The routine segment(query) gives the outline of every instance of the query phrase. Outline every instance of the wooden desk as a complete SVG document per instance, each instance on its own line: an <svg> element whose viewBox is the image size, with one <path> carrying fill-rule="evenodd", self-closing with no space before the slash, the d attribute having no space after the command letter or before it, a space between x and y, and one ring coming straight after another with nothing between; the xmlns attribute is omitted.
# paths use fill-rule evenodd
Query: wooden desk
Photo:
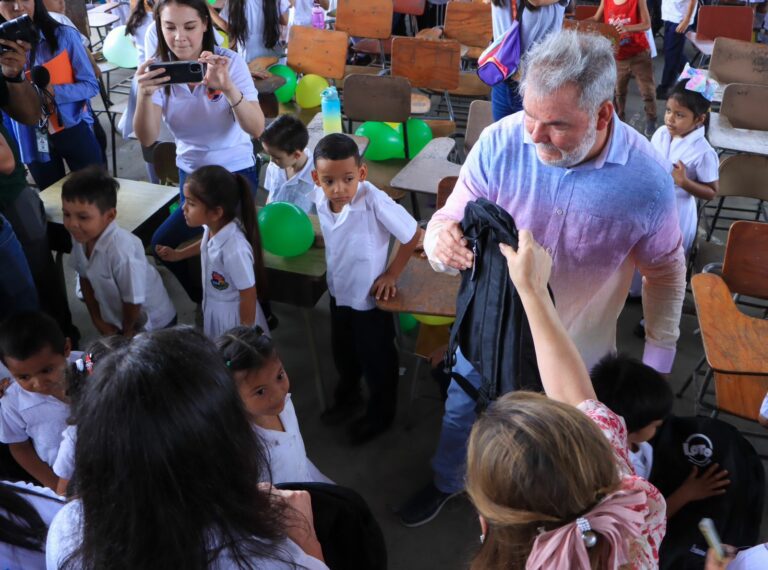
<svg viewBox="0 0 768 570"><path fill-rule="evenodd" d="M309 140L308 147L311 153L317 144L325 135L323 128L322 113L317 113L307 126L309 133ZM365 152L369 142L367 137L358 136L353 134L348 134L357 144L361 157Z"/></svg>
<svg viewBox="0 0 768 570"><path fill-rule="evenodd" d="M426 258L415 252L408 262L397 282L397 293L394 299L387 301L377 301L377 307L383 310L393 312L402 312L449 317L455 317L456 299L461 279L459 275L451 275L434 271ZM393 256L397 248L392 251Z"/></svg>
<svg viewBox="0 0 768 570"><path fill-rule="evenodd" d="M117 195L117 221L119 226L139 236L147 246L154 231L168 215L167 207L179 197L178 187L165 186L125 179L117 179L120 185ZM48 223L51 248L58 252L71 252L71 239L68 232L64 229L61 196L62 187L66 177L40 192L40 197L43 202Z"/></svg>
<svg viewBox="0 0 768 570"><path fill-rule="evenodd" d="M697 37L697 33L693 31L686 32L686 37L698 51L701 57L698 64L699 68L703 64L705 60L711 58L714 47L714 41L715 40L703 37ZM696 59L695 56L691 64L693 66Z"/></svg>
<svg viewBox="0 0 768 570"><path fill-rule="evenodd" d="M408 191L436 195L439 181L446 176L458 176L461 166L446 159L455 146L455 141L447 137L441 137L432 140L392 179L390 185L395 188Z"/></svg>
<svg viewBox="0 0 768 570"><path fill-rule="evenodd" d="M710 123L707 137L712 147L742 152L765 155L768 155L768 131L762 131L743 129L739 129L732 127L729 120L724 116L719 113L713 112L710 115Z"/></svg>
<svg viewBox="0 0 768 570"><path fill-rule="evenodd" d="M118 7L121 4L118 2L110 2L112 1L102 4L98 4L86 11L89 13L104 13L109 12Z"/></svg>
<svg viewBox="0 0 768 570"><path fill-rule="evenodd" d="M106 36L105 32L108 27L119 21L119 16L110 13L91 11L87 13L89 27L96 30L99 40L92 45L92 50L95 51L101 47Z"/></svg>
<svg viewBox="0 0 768 570"><path fill-rule="evenodd" d="M306 337L315 372L315 386L321 410L326 409L326 398L312 323L311 311L327 289L325 249L314 246L303 254L292 258L280 257L264 251L264 257L270 300L294 305L301 308L305 323ZM314 215L309 215L315 235L321 234L318 217Z"/></svg>

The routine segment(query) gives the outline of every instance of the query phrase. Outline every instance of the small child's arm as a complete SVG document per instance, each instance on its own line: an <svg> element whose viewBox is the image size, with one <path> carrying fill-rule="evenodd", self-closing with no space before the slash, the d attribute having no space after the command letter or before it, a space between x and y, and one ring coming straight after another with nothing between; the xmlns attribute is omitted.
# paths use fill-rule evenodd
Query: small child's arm
<svg viewBox="0 0 768 570"><path fill-rule="evenodd" d="M122 326L122 334L128 338L132 338L137 332L135 328L141 314L142 304L135 304L123 302L122 305L122 313L123 317Z"/></svg>
<svg viewBox="0 0 768 570"><path fill-rule="evenodd" d="M58 495L62 496L66 496L67 488L69 483L69 479L59 478L57 485L55 490Z"/></svg>
<svg viewBox="0 0 768 570"><path fill-rule="evenodd" d="M650 14L647 5L646 0L638 0L638 6L640 21L636 24L626 26L622 26L625 33L633 33L644 32L650 28L651 24Z"/></svg>
<svg viewBox="0 0 768 570"><path fill-rule="evenodd" d="M707 183L698 182L688 178L685 166L682 161L678 161L673 167L672 176L676 185L695 197L708 201L715 197L719 187L719 184L717 180Z"/></svg>
<svg viewBox="0 0 768 570"><path fill-rule="evenodd" d="M239 305L240 324L246 326L253 326L255 323L257 296L256 287L255 286L239 291L240 296Z"/></svg>
<svg viewBox="0 0 768 570"><path fill-rule="evenodd" d="M13 443L9 444L10 453L17 463L42 484L55 491L57 488L58 478L54 473L50 466L43 462L37 454L30 439L23 442Z"/></svg>
<svg viewBox="0 0 768 570"><path fill-rule="evenodd" d="M711 497L724 494L730 482L728 478L728 471L720 468L719 464L714 463L699 476L699 468L694 466L686 480L666 499L667 505L667 519L671 518L688 503L705 499Z"/></svg>
<svg viewBox="0 0 768 570"><path fill-rule="evenodd" d="M690 24L696 4L697 4L697 0L689 0L689 2L686 13L681 22L677 27L675 31L679 34L684 34Z"/></svg>
<svg viewBox="0 0 768 570"><path fill-rule="evenodd" d="M156 253L163 261L174 262L201 255L199 254L202 238L181 249L175 249L167 246L159 245L156 246Z"/></svg>
<svg viewBox="0 0 768 570"><path fill-rule="evenodd" d="M107 336L119 333L119 330L113 325L104 321L101 315L98 302L95 297L94 291L90 281L81 274L80 277L80 283L85 303L94 325L100 334Z"/></svg>
<svg viewBox="0 0 768 570"><path fill-rule="evenodd" d="M397 292L396 285L397 280L407 263L409 259L421 242L422 238L423 230L418 228L410 241L405 244L401 244L394 258L385 272L376 279L372 287L371 294L375 296L376 300L382 300L386 301L395 297Z"/></svg>
<svg viewBox="0 0 768 570"><path fill-rule="evenodd" d="M601 23L603 22L604 14L604 0L601 0L597 10L593 16L589 18L590 20Z"/></svg>

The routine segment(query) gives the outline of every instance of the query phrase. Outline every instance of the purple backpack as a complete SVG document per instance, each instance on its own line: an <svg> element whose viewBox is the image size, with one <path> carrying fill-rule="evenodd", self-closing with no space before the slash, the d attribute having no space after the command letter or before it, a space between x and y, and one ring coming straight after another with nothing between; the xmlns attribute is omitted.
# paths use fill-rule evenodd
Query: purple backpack
<svg viewBox="0 0 768 570"><path fill-rule="evenodd" d="M492 43L481 55L478 59L478 66L477 73L481 80L489 86L493 86L507 79L516 73L519 67L521 58L521 18L518 17L517 0L510 0L512 6L513 22L509 29Z"/></svg>

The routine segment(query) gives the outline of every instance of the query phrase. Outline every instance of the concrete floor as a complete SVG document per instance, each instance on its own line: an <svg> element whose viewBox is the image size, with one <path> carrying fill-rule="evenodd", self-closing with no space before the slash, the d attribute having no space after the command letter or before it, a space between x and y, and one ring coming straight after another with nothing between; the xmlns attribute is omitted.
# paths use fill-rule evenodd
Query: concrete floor
<svg viewBox="0 0 768 570"><path fill-rule="evenodd" d="M434 521L420 528L406 529L398 523L392 511L431 478L429 461L439 434L442 407L437 387L428 374L426 365L421 367L419 392L425 396L415 402L413 412L416 422L411 431L405 428L414 358L408 353L414 339L406 336L402 341L399 415L393 428L383 436L363 447L350 447L344 441L342 428L330 428L321 424L302 313L296 307L274 303L274 310L280 319L280 326L273 334L292 383L291 389L309 456L323 472L338 483L355 489L365 497L383 529L389 551L390 568L398 570L465 569L478 543L480 531L474 511L466 499L458 498L451 501ZM679 388L703 354L700 337L694 332L697 326L696 317L685 315L682 320L678 353L671 379L673 388ZM336 378L330 355L328 298L326 294L312 313L312 323L321 360L322 375L329 395ZM618 324L618 348L638 358L642 355L643 342L631 333L641 316L640 304L626 305ZM125 178L145 180L146 176L137 141L124 141L118 137L118 175ZM161 268L163 279L176 305L181 323L194 324L194 308L178 284L167 271ZM96 337L84 305L72 296L70 301L76 323L82 332L84 344ZM642 130L644 118L636 85L631 82L627 115L629 122ZM675 402L675 412L680 415L694 415L694 390L689 390L686 397ZM662 61L658 57L655 62L657 78L661 74ZM432 212L425 200L422 206L425 218ZM659 122L663 120L663 102L659 102ZM112 79L114 85L122 72L115 72Z"/></svg>

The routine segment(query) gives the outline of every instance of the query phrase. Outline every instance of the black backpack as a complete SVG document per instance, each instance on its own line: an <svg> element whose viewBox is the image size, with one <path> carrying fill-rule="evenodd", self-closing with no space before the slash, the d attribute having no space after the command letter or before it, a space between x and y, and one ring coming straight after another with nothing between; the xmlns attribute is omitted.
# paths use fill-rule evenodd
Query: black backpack
<svg viewBox="0 0 768 570"><path fill-rule="evenodd" d="M457 299L456 318L451 330L447 356L449 369L455 364L455 351L460 346L463 355L483 377L479 391L461 375L451 371L451 376L476 403L476 410L479 414L494 400L506 393L516 390L543 391L530 329L520 298L509 276L506 259L499 249L499 243L509 244L516 249L518 244L517 228L511 215L494 203L482 198L467 204L461 226L465 238L474 255L473 267L463 271Z"/></svg>
<svg viewBox="0 0 768 570"><path fill-rule="evenodd" d="M660 568L672 570L704 569L707 544L698 527L698 522L706 516L712 519L723 542L738 547L756 544L759 536L765 491L765 474L760 458L753 447L732 425L717 419L702 417L672 417L664 422L653 442L654 454L652 470L649 480L667 497L678 488L689 475L694 464L702 473L713 463L718 463L722 469L728 470L731 482L725 494L686 504L677 514L667 521L667 530L660 549Z"/></svg>

